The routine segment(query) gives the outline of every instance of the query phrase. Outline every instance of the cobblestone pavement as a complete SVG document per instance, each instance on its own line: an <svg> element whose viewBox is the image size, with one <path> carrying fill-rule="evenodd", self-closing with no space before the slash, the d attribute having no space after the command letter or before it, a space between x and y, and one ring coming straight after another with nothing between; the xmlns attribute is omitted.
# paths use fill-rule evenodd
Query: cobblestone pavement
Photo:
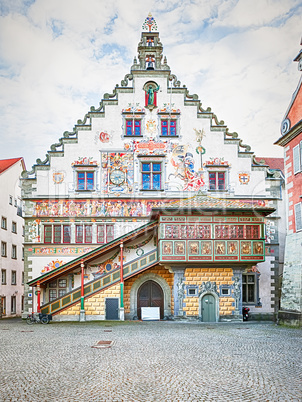
<svg viewBox="0 0 302 402"><path fill-rule="evenodd" d="M164 401L302 401L302 330L277 326L271 323L225 323L213 324L166 322L124 322L52 323L48 325L35 324L31 326L20 320L0 320L0 401ZM91 348L99 341L114 341L111 348Z"/></svg>

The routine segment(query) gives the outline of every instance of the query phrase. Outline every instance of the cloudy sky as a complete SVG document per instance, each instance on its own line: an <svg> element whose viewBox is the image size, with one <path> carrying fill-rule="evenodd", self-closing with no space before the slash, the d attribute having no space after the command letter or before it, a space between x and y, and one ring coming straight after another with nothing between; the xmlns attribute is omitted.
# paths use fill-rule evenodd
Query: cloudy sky
<svg viewBox="0 0 302 402"><path fill-rule="evenodd" d="M283 156L282 148L272 144L280 135L280 125L301 74L293 60L301 49L302 5L300 0L91 0L0 0L0 136L1 140L0 159L24 156L28 171L38 158L44 160L47 151L62 135L64 131L72 131L77 119L82 119L91 106L98 106L105 92L111 93L129 71L137 50L142 24L150 11L156 20L167 59L172 71L191 93L197 93L204 108L210 107L220 120L224 120L231 132L237 132L244 142L250 145L257 156Z"/></svg>

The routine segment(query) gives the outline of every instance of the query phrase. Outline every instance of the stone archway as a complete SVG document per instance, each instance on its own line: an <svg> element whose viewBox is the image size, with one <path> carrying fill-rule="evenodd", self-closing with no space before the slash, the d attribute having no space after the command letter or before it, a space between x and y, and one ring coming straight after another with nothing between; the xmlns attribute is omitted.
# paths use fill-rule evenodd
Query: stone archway
<svg viewBox="0 0 302 402"><path fill-rule="evenodd" d="M154 273L147 273L143 275L134 282L131 288L130 295L130 313L127 319L132 319L137 316L137 301L138 291L142 284L148 281L153 281L157 283L162 289L164 297L164 316L171 316L171 291L170 287L164 278Z"/></svg>

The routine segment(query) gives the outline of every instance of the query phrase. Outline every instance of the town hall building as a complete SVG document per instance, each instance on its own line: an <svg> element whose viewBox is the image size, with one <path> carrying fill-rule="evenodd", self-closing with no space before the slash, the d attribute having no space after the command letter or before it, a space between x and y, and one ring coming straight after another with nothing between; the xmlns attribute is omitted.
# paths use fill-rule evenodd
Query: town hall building
<svg viewBox="0 0 302 402"><path fill-rule="evenodd" d="M98 107L94 107L51 147L44 161L38 159L32 170L22 173L22 195L24 203L25 237L25 310L51 315L53 320L156 319L188 318L208 322L242 319L242 306L249 306L252 317L273 319L278 311L279 277L282 266L282 239L278 238L283 208L283 172L274 165L256 158L251 149L208 108L204 109L197 95L191 94L172 72L167 62L154 18L149 14L144 23L136 57L129 72L111 92L105 94Z"/></svg>

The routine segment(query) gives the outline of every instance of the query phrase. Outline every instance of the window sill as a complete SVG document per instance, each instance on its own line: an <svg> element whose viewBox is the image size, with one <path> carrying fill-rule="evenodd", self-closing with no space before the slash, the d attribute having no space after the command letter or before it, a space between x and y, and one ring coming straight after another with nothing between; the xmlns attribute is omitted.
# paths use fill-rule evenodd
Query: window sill
<svg viewBox="0 0 302 402"><path fill-rule="evenodd" d="M168 138L166 137L173 138L179 138L179 135L161 135L158 137L163 138Z"/></svg>
<svg viewBox="0 0 302 402"><path fill-rule="evenodd" d="M134 138L132 137L139 138L143 138L143 135L124 135L124 138Z"/></svg>

